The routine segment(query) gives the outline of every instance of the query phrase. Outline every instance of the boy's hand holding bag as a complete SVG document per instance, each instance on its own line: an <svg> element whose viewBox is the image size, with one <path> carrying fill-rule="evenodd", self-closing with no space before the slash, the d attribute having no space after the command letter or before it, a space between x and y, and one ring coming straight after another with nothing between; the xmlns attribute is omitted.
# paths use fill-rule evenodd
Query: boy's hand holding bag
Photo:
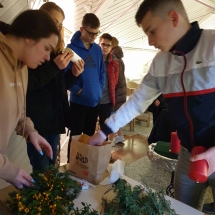
<svg viewBox="0 0 215 215"><path fill-rule="evenodd" d="M105 173L110 160L111 152L111 143L107 141L103 141L105 142L100 146L93 146L88 144L89 139L90 137L84 134L82 135L72 136L72 141L70 147L70 158L69 169L74 175L75 176L88 181L94 184L98 184L102 181L105 176Z"/></svg>

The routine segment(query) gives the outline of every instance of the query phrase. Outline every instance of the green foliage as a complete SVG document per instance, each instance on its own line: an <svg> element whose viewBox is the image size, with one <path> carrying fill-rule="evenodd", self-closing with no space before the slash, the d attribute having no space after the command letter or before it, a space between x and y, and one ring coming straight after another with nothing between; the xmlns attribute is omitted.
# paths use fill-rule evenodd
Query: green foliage
<svg viewBox="0 0 215 215"><path fill-rule="evenodd" d="M95 210L90 208L91 206L90 204L84 203L82 202L83 207L82 209L78 209L78 208L72 210L71 215L99 215L98 211Z"/></svg>
<svg viewBox="0 0 215 215"><path fill-rule="evenodd" d="M65 170L65 173L59 173L58 167L49 167L43 172L34 172L32 175L35 181L34 187L27 187L17 192L9 193L9 198L6 202L12 212L16 215L93 215L97 215L101 214L106 215L162 215L166 214L171 215L176 215L175 211L170 208L170 202L165 199L165 195L163 191L159 191L155 192L150 189L144 180L143 181L144 186L137 186L133 187L124 180L122 178L114 187L115 198L109 200L103 197L102 200L102 210L100 213L92 208L90 204L82 203L83 208L79 209L74 207L73 200L77 198L81 191L81 186L75 181L71 179L69 172Z"/></svg>
<svg viewBox="0 0 215 215"><path fill-rule="evenodd" d="M28 215L32 214L43 215L55 214L60 215L67 215L74 205L72 201L77 198L81 190L81 185L77 183L77 182L70 178L69 172L65 170L65 173L60 173L58 170L59 167L53 167L51 166L46 168L45 172L35 171L32 175L33 179L34 177L35 183L33 187L26 187L16 192L9 193L9 198L6 202L12 212L17 215Z"/></svg>
<svg viewBox="0 0 215 215"><path fill-rule="evenodd" d="M125 180L120 180L116 185L114 189L114 193L116 194L115 198L111 200L105 199L107 198L102 198L102 203L103 211L102 211L104 215L131 215L129 214L136 215L162 215L166 214L171 215L176 215L175 211L170 208L170 202L165 199L165 195L163 191L153 192L147 185L131 187Z"/></svg>

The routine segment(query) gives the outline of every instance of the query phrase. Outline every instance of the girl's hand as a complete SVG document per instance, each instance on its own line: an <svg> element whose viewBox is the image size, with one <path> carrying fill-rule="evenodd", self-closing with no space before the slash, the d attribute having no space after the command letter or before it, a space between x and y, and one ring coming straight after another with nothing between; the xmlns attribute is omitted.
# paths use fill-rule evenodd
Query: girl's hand
<svg viewBox="0 0 215 215"><path fill-rule="evenodd" d="M84 71L84 61L82 60L78 60L77 62L73 63L72 67L72 71L73 75L77 77L79 75Z"/></svg>
<svg viewBox="0 0 215 215"><path fill-rule="evenodd" d="M57 56L54 60L55 64L57 65L60 70L65 69L68 65L74 55L73 52L71 52L65 51L65 52Z"/></svg>
<svg viewBox="0 0 215 215"><path fill-rule="evenodd" d="M49 159L53 159L53 153L52 149L50 145L42 136L37 133L38 132L32 131L34 132L30 132L28 136L29 140L34 146L38 152L38 154L39 152L42 156L43 154L42 148L44 150L46 154L51 158Z"/></svg>

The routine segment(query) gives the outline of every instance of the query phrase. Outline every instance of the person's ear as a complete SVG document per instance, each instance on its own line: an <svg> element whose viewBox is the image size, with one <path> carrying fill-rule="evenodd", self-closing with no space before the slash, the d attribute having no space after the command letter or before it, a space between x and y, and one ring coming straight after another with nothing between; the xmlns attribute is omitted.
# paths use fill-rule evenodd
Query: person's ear
<svg viewBox="0 0 215 215"><path fill-rule="evenodd" d="M28 38L24 38L24 41L26 45L30 46L34 45L39 41L36 41L32 39Z"/></svg>
<svg viewBox="0 0 215 215"><path fill-rule="evenodd" d="M174 10L170 11L169 16L169 17L173 25L173 27L176 27L178 25L179 19L179 15L177 11Z"/></svg>
<svg viewBox="0 0 215 215"><path fill-rule="evenodd" d="M35 44L35 41L33 39L25 38L24 39L25 44L30 45Z"/></svg>
<svg viewBox="0 0 215 215"><path fill-rule="evenodd" d="M24 38L24 40L26 44L30 44L30 39L26 38Z"/></svg>
<svg viewBox="0 0 215 215"><path fill-rule="evenodd" d="M80 32L83 33L83 27L80 27Z"/></svg>

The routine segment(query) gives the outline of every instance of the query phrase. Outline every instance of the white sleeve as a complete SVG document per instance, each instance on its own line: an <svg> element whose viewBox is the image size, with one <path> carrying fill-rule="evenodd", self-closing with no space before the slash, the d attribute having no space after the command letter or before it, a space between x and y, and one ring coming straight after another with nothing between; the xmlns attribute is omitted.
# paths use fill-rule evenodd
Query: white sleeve
<svg viewBox="0 0 215 215"><path fill-rule="evenodd" d="M150 74L148 73L144 78L139 86L129 98L129 100L121 106L119 110L105 121L106 125L114 132L117 132L120 128L124 126L137 116L143 113L148 107L161 93L157 87L154 81L154 77Z"/></svg>

